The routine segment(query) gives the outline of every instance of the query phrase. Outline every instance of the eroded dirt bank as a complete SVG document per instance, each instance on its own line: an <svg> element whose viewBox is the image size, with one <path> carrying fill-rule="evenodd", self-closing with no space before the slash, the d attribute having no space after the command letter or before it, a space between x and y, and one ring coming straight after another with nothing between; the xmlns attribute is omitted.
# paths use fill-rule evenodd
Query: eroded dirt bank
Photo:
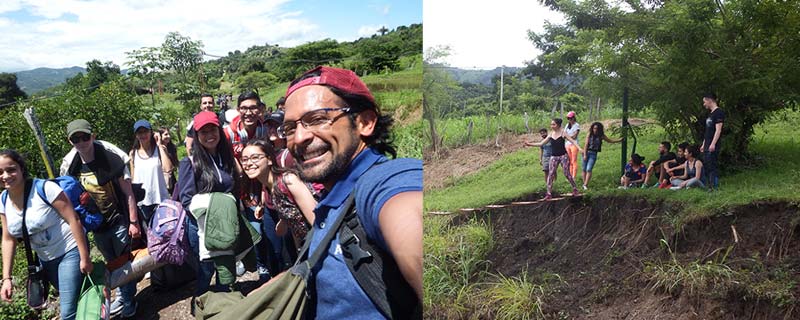
<svg viewBox="0 0 800 320"><path fill-rule="evenodd" d="M488 256L490 273L515 276L525 272L532 278L545 273L558 275L563 280L546 296L544 312L548 318L593 319L800 319L800 310L795 310L796 298L800 298L800 241L796 235L800 215L797 204L783 203L756 203L736 208L725 214L690 222L676 228L674 215L681 210L676 205L629 197L573 198L522 206L516 206L460 215L452 219L455 225L471 219L481 219L489 222L493 230L495 247ZM667 265L673 261L679 266L703 266L709 263L730 268L735 276L717 286L693 287L678 285L670 292L653 288L652 267Z"/></svg>

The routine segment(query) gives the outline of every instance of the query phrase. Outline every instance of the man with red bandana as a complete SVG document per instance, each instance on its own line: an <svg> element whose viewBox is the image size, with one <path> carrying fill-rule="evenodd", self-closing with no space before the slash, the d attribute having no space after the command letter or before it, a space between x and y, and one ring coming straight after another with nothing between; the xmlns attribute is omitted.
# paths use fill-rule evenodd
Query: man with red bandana
<svg viewBox="0 0 800 320"><path fill-rule="evenodd" d="M287 91L284 120L277 132L286 139L288 148L296 160L301 178L305 181L321 183L327 192L315 209L314 231L306 239L310 244L307 252L322 252L322 257L311 267L309 319L421 319L422 275L422 162L418 159L393 159L396 155L391 136L392 117L381 113L374 97L361 79L353 71L327 67L317 67L294 80ZM351 211L347 203L353 203L355 210Z"/></svg>

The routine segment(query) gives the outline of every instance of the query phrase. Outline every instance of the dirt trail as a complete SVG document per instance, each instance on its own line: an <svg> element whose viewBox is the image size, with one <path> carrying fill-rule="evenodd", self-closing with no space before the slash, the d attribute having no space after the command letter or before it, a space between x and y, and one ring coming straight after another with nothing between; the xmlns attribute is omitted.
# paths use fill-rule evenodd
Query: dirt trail
<svg viewBox="0 0 800 320"><path fill-rule="evenodd" d="M580 197L561 200L487 210L458 215L452 220L454 225L475 218L491 222L496 247L488 256L491 273L512 276L527 272L530 280L543 273L557 273L563 281L546 299L544 311L548 318L559 318L565 313L571 319L797 319L799 315L792 305L782 308L763 300L747 296L746 291L756 285L739 282L729 289L706 288L691 293L686 287L669 294L654 290L644 270L655 262L663 264L672 258L661 242L662 238L668 242L676 260L683 265L695 262L721 261L735 271L752 275L753 279L775 279L775 270L784 270L793 284L790 291L795 297L800 297L799 277L800 263L800 240L796 235L800 208L795 204L779 202L756 203L732 209L728 214L690 223L675 231L669 223L670 213L680 209L673 204L632 197L608 197L588 199ZM518 201L536 200L540 195L531 195Z"/></svg>
<svg viewBox="0 0 800 320"><path fill-rule="evenodd" d="M502 134L498 140L499 147L493 139L484 143L443 150L436 156L426 154L424 158L424 190L436 189L448 186L454 179L480 170L508 153L514 152L524 148L523 144L524 140L535 141L540 140L537 134ZM655 120L634 118L628 120L632 126L655 123ZM621 126L621 120L603 120L604 127Z"/></svg>

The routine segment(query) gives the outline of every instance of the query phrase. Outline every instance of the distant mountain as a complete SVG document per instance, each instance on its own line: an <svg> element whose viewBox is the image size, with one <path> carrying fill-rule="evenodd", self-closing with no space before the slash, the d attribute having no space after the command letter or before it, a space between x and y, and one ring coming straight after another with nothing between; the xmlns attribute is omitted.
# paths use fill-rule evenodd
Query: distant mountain
<svg viewBox="0 0 800 320"><path fill-rule="evenodd" d="M64 83L66 79L72 77L81 72L85 72L84 68L75 66L75 67L57 69L49 68L38 68L31 70L16 72L17 78L17 83L20 88L29 95L54 86Z"/></svg>
<svg viewBox="0 0 800 320"><path fill-rule="evenodd" d="M453 67L445 68L453 77L458 83L467 83L482 84L488 86L493 86L493 78L501 73L501 69L500 67L490 70L473 70L461 69ZM515 73L523 69L516 67L506 67L504 72L507 76Z"/></svg>

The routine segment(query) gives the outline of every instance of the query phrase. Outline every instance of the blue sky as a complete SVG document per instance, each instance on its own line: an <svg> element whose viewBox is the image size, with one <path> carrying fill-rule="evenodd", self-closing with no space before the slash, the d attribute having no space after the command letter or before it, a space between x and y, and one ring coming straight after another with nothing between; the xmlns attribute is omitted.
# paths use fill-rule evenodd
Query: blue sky
<svg viewBox="0 0 800 320"><path fill-rule="evenodd" d="M398 26L422 22L422 1L377 0L357 1L289 0L233 0L223 1L201 0L190 1L182 0L65 0L57 1L35 0L0 0L0 34L4 34L0 46L0 72L27 70L39 67L59 68L84 65L90 59L109 60L125 68L125 52L143 47L160 45L168 32L176 31L195 40L202 40L206 53L224 55L229 51L242 50L254 45L273 44L290 47L316 40L330 38L342 41L350 41L373 34L382 26L392 29Z"/></svg>

